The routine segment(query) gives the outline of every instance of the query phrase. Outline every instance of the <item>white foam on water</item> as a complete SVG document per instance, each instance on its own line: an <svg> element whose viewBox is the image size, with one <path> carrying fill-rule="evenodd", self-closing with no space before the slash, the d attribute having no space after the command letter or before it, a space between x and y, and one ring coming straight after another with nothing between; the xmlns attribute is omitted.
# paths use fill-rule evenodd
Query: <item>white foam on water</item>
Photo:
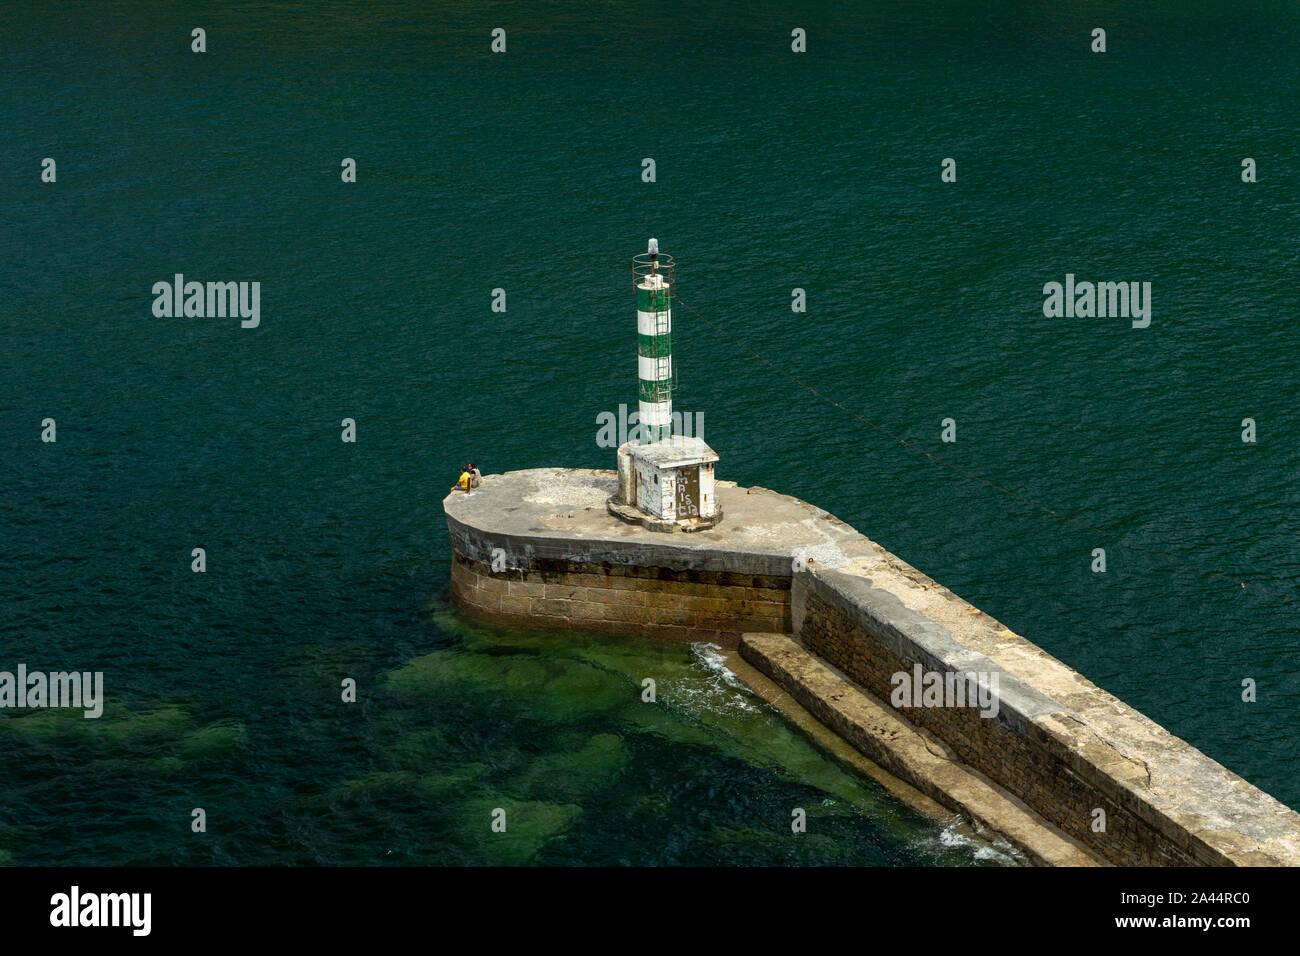
<svg viewBox="0 0 1300 956"><path fill-rule="evenodd" d="M938 836L938 842L942 847L969 851L975 860L993 862L1003 865L1024 865L1023 856L1001 836L987 837L983 834L973 835L970 823L959 815L954 815L943 827Z"/></svg>
<svg viewBox="0 0 1300 956"><path fill-rule="evenodd" d="M727 667L719 645L707 643L695 643L690 646L693 659L692 670L699 673L700 677L684 679L674 687L674 695L689 706L719 714L757 713L761 711L752 701L752 695L743 683Z"/></svg>

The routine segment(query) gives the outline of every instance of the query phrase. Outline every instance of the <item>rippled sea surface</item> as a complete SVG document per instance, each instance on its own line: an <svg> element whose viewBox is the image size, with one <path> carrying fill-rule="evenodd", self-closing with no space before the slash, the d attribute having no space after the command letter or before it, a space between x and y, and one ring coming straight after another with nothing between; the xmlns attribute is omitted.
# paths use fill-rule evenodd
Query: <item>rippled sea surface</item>
<svg viewBox="0 0 1300 956"><path fill-rule="evenodd" d="M701 413L723 478L797 494L840 517L1280 800L1298 806L1297 467L1296 179L1300 154L1293 113L1300 17L1294 5L954 3L655 5L653 31L640 4L432 4L395 0L345 9L313 2L151 5L104 0L7 13L0 28L0 442L0 670L103 670L109 703L100 721L55 711L0 713L0 862L122 864L656 863L967 864L1007 862L997 851L915 814L830 760L727 676L710 649L503 632L458 622L446 603L450 554L440 500L467 457L489 472L541 466L614 467L613 451L596 445L596 415L635 401L635 331L629 260L652 234L677 258L683 302L826 397L1021 499L944 467L808 393L684 310L677 310L678 409ZM151 286L178 273L202 281L261 281L261 323L153 316ZM1073 272L1080 280L1152 282L1151 327L1116 318L1044 318L1042 285ZM512 807L507 839L494 839L486 823L494 807ZM794 806L808 809L808 834L789 833ZM808 30L808 54L790 53L791 28ZM1108 53L1087 50L1096 25L1108 28ZM643 677L658 678L658 703L640 702ZM193 27L206 28L208 53L189 52ZM942 158L957 159L958 182L940 183ZM488 52L496 26L507 29L507 54ZM342 158L357 159L358 182L340 182ZM1257 160L1258 183L1241 183L1242 158ZM57 159L57 183L39 181L45 156ZM208 833L190 832L193 808L206 809ZM207 572L190 572L192 548L206 548ZM1089 571L1095 547L1107 548L1107 573ZM42 419L57 420L57 443L40 442ZM357 442L340 442L341 419L356 419ZM942 419L957 422L957 443L940 443ZM791 313L794 287L806 289L808 312ZM357 680L358 703L339 700L346 677ZM1242 419L1257 421L1258 442L1242 443ZM507 312L490 311L494 288L507 289ZM1258 682L1258 701L1241 702L1242 679Z"/></svg>

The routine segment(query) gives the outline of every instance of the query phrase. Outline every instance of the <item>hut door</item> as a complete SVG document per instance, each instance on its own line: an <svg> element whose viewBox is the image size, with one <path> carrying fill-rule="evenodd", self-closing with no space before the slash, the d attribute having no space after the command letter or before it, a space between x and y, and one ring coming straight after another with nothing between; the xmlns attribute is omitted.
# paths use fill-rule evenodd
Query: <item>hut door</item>
<svg viewBox="0 0 1300 956"><path fill-rule="evenodd" d="M699 475L698 466L678 471L677 488L677 514L678 518L689 517L698 517L700 513L699 506Z"/></svg>

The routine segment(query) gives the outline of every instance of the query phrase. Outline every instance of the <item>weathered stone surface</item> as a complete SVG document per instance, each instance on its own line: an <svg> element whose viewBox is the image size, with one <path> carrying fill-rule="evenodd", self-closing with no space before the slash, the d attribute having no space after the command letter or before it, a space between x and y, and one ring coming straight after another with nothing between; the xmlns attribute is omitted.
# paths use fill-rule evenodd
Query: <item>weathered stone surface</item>
<svg viewBox="0 0 1300 956"><path fill-rule="evenodd" d="M786 635L746 633L740 643L740 655L773 680L825 724L882 767L936 801L1001 834L1037 864L1048 865L1093 866L1103 862L1012 795L960 761L955 753L932 735L903 720L893 708L873 698Z"/></svg>
<svg viewBox="0 0 1300 956"><path fill-rule="evenodd" d="M891 675L920 663L926 671L998 672L1000 682L997 719L982 718L973 708L910 708L905 718L947 742L964 762L986 774L1069 834L1116 863L1148 865L1252 865L1300 865L1300 816L1078 674L892 555L795 576L791 604L803 614L799 636L804 645L878 698L889 699ZM1093 811L1100 807L1106 814L1106 832L1092 831Z"/></svg>
<svg viewBox="0 0 1300 956"><path fill-rule="evenodd" d="M606 510L606 499L616 491L617 477L614 471L567 469L536 469L484 476L478 489L470 493L455 491L443 501L454 551L490 567L493 549L501 548L507 569L547 570L558 566L571 573L575 565L590 565L616 575L623 569L657 568L670 575L688 569L722 576L698 579L699 583L789 589L793 551L801 549L820 566L834 566L861 554L880 553L880 549L844 523L821 517L825 512L795 498L760 489L741 489L732 482L717 482L717 494L727 519L714 528L689 534L658 533L614 519Z"/></svg>

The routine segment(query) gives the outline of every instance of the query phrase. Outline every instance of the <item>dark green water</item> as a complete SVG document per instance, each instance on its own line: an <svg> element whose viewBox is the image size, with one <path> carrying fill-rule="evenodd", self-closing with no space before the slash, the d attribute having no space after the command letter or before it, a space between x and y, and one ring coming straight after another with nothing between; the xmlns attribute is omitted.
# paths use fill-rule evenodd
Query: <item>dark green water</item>
<svg viewBox="0 0 1300 956"><path fill-rule="evenodd" d="M1297 593L1295 324L1298 14L1292 4L837 4L655 5L652 31L639 4L493 4L105 3L6 6L0 21L0 251L0 668L104 670L110 707L100 722L53 712L0 716L0 859L20 863L974 863L976 853L832 764L688 649L560 636L537 640L458 625L445 609L449 550L439 501L466 457L488 472L549 465L613 467L613 452L596 446L596 415L636 398L630 259L652 234L677 258L684 301L825 394L973 473L1177 561L1109 541L943 468L813 398L679 310L677 408L701 412L723 477L795 493L836 514L1249 780L1295 806L1300 703L1295 604L1233 582ZM154 318L151 286L181 271L190 279L261 281L261 326L214 318ZM1151 327L1116 318L1044 319L1042 285L1065 277L1153 283ZM486 819L494 806L513 807L508 839L493 840ZM660 703L639 702L641 677L660 678ZM789 833L793 806L809 808L809 833ZM809 53L790 54L791 28L808 29ZM1108 53L1088 52L1092 27L1108 29ZM494 26L508 30L508 53L487 52ZM958 183L940 183L940 159L958 159ZM189 52L192 27L208 30L208 53ZM351 676L361 701L342 705L338 682ZM358 183L340 183L342 157L358 160ZM807 289L808 314L790 312L791 288ZM207 809L208 834L190 833L192 808ZM58 183L39 182L43 157L58 160ZM189 571L191 548L207 548L207 573ZM939 443L944 417L957 419L958 443ZM357 443L338 440L343 417L357 420ZM1088 570L1097 546L1108 547L1107 573ZM58 443L39 441L43 418L57 420ZM493 288L507 288L508 312L489 310ZM1259 182L1240 182L1245 156L1259 163ZM1244 417L1257 419L1259 442L1241 443ZM1240 701L1242 678L1258 681L1258 702ZM657 183L641 182L642 158L657 160Z"/></svg>

